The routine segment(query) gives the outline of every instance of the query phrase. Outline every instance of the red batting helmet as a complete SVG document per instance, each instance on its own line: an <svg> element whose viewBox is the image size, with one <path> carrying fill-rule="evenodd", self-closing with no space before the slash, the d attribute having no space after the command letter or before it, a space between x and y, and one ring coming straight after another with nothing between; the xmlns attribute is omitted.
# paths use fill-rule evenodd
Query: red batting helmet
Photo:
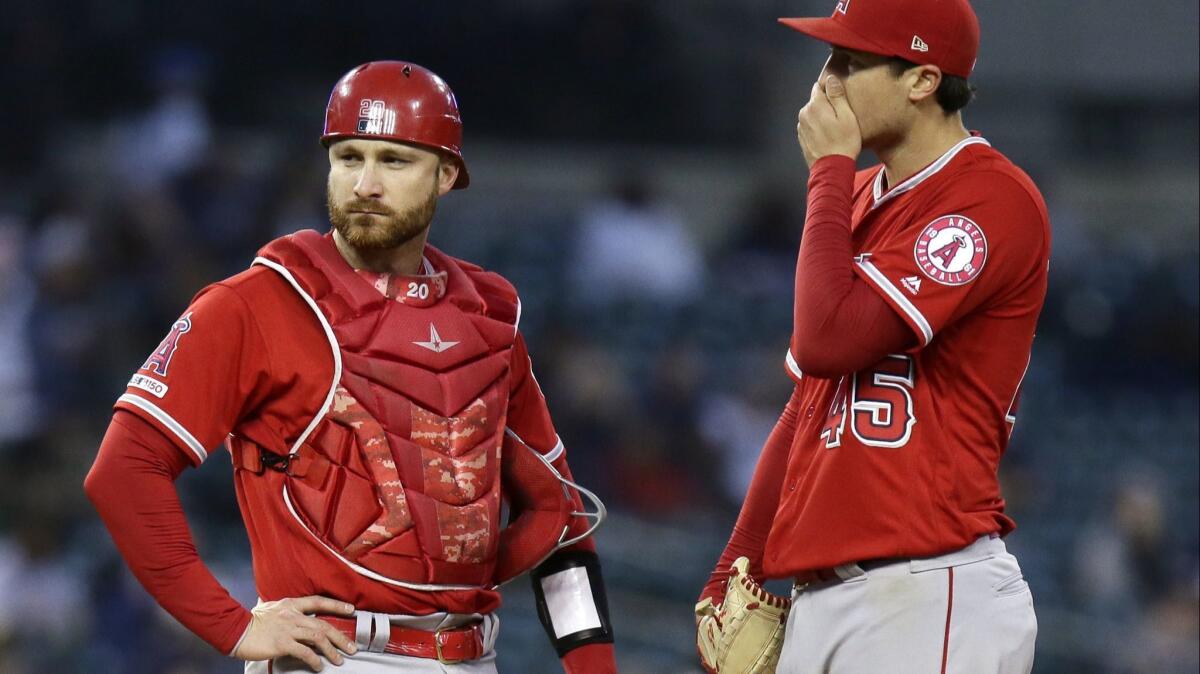
<svg viewBox="0 0 1200 674"><path fill-rule="evenodd" d="M457 160L460 170L453 189L466 188L469 183L469 176L461 153L462 124L456 99L445 81L435 74L419 65L397 61L376 61L357 66L339 80L330 95L321 142L327 147L334 141L345 138L377 139L416 144L451 154Z"/></svg>

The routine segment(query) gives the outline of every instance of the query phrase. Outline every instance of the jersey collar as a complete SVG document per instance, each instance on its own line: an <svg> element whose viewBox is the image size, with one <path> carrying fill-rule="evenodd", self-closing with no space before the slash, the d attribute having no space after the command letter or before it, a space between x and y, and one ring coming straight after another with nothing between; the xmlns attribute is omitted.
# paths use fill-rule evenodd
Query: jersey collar
<svg viewBox="0 0 1200 674"><path fill-rule="evenodd" d="M423 256L421 274L407 275L375 272L368 270L355 270L357 274L366 280L378 291L386 297L401 303L418 307L430 306L438 302L446 293L448 273L444 271L437 272L428 258Z"/></svg>
<svg viewBox="0 0 1200 674"><path fill-rule="evenodd" d="M930 165L889 190L885 195L883 191L883 179L886 171L882 165L875 178L873 186L873 195L874 199L871 209L876 208L897 196L911 190L924 181L937 173L943 168L964 148L970 145L979 144L991 146L987 140L979 136L969 136L955 145Z"/></svg>

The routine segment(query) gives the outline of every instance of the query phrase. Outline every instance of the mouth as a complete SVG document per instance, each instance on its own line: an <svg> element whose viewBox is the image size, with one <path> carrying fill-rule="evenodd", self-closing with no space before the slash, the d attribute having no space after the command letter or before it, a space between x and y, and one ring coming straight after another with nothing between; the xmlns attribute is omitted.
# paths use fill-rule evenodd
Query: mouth
<svg viewBox="0 0 1200 674"><path fill-rule="evenodd" d="M377 215L381 216L386 215L385 213L372 211L360 210L351 210L350 213L360 214Z"/></svg>

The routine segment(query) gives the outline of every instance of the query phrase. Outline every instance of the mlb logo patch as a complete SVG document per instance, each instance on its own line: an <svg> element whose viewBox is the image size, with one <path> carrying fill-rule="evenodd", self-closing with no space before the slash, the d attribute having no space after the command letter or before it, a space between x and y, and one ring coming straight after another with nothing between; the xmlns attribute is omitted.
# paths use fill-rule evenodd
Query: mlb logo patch
<svg viewBox="0 0 1200 674"><path fill-rule="evenodd" d="M396 112L387 108L385 101L377 99L361 99L360 104L360 109L357 122L357 132L363 134L369 134L390 135L394 133L396 122Z"/></svg>
<svg viewBox="0 0 1200 674"><path fill-rule="evenodd" d="M850 0L839 0L835 9L835 12L843 14L847 14L848 6L850 4Z"/></svg>

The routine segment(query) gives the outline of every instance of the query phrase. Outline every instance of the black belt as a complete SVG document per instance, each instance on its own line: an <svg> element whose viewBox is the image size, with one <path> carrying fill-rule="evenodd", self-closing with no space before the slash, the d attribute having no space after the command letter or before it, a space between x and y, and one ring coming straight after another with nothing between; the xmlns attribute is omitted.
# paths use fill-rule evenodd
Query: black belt
<svg viewBox="0 0 1200 674"><path fill-rule="evenodd" d="M836 567L831 567L800 572L793 578L795 586L805 586L823 582L842 582L842 577L838 575L837 569L847 566L855 565L865 572L881 567L897 563L911 561L906 558L879 558L850 563Z"/></svg>

